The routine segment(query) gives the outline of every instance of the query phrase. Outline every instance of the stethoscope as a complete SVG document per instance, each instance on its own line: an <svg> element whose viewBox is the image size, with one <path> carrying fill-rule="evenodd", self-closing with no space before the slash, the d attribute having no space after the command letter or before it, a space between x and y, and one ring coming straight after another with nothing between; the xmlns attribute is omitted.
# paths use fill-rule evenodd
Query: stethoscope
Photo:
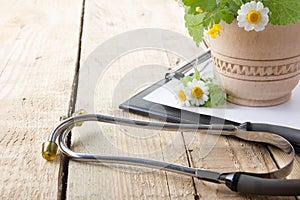
<svg viewBox="0 0 300 200"><path fill-rule="evenodd" d="M43 158L50 161L55 159L58 149L72 160L88 162L93 162L132 165L153 168L172 172L197 178L201 180L220 184L224 184L233 191L249 194L266 195L273 195L284 196L282 195L295 196L300 195L300 179L284 179L291 172L295 154L294 146L297 149L300 143L300 131L295 129L290 128L264 124L257 124L245 123L237 126L232 124L213 124L207 125L192 123L193 124L171 123L160 123L144 121L140 121L98 114L81 114L66 119L59 124L51 133L47 142L43 143L42 150L42 154ZM116 156L87 154L74 152L67 146L66 141L67 136L75 126L79 126L85 121L91 121L115 124L141 128L176 131L177 130L183 131L208 130L210 134L214 134L214 131L221 135L235 137L243 140L268 144L276 147L283 152L288 159L287 163L282 168L268 173L236 172L221 173L200 169L177 165L159 161L141 158Z"/></svg>

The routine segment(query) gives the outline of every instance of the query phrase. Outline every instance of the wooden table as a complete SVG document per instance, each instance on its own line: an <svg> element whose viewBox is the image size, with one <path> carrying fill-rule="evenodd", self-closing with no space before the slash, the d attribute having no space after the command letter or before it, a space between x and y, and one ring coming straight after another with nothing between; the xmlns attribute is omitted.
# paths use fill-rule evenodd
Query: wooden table
<svg viewBox="0 0 300 200"><path fill-rule="evenodd" d="M46 162L41 156L41 146L51 131L59 122L59 116L70 115L76 108L76 90L80 69L89 56L97 47L116 35L139 28L160 28L175 31L188 36L184 26L182 11L173 1L149 0L118 0L112 1L98 0L88 0L84 1L74 0L7 1L1 0L0 19L0 143L1 150L0 165L1 181L0 193L1 199L201 199L296 199L296 197L260 197L233 193L223 186L207 183L187 177L155 170L135 169L119 166L98 165L68 161L60 155L54 162ZM269 153L263 146L255 146L238 141L233 141L226 138L219 138L207 157L202 147L210 148L204 134L194 134L175 132L147 132L111 125L102 125L101 130L106 142L97 140L101 137L93 132L82 135L74 133L71 138L71 147L76 150L93 153L101 152L122 155L130 155L167 161L179 164L220 171L249 170L255 171L276 169L276 165ZM129 53L115 60L97 83L97 89L95 95L95 111L107 114L142 119L146 119L117 109L117 104L142 88L136 88L132 93L123 95L115 102L116 87L126 87L126 84L118 85L124 76L138 67L155 63L166 66L174 66L178 57L162 51L152 50L143 50ZM290 178L300 178L300 159L298 155Z"/></svg>

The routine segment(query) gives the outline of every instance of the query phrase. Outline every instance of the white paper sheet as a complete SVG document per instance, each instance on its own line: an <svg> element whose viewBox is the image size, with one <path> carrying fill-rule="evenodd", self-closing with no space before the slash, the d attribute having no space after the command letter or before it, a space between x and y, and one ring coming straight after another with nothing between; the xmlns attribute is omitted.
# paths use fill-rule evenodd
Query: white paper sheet
<svg viewBox="0 0 300 200"><path fill-rule="evenodd" d="M229 103L225 106L221 108L192 107L182 107L177 99L175 95L174 88L176 88L179 82L178 80L174 79L173 80L144 97L145 100L160 104L193 112L198 113L206 114L231 120L242 123L242 122L246 122L267 123L290 127L300 129L300 87L298 83L297 87L293 90L292 96L290 100L280 105L269 107L251 107L241 106Z"/></svg>

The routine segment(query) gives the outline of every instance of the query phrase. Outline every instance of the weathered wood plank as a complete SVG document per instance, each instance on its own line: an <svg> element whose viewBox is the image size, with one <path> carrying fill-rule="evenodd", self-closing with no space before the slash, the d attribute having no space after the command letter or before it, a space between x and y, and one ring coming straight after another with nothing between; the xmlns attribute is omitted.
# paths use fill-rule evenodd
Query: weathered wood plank
<svg viewBox="0 0 300 200"><path fill-rule="evenodd" d="M1 129L0 133L0 169L1 173L0 188L0 195L2 199L55 199L59 193L58 185L59 173L59 158L52 162L46 162L41 155L41 145L46 139L51 130L59 121L59 116L67 114L72 88L72 83L76 64L82 5L81 1L65 0L55 1L51 0L39 1L7 1L1 0L0 15L0 125Z"/></svg>
<svg viewBox="0 0 300 200"><path fill-rule="evenodd" d="M153 171L141 169L135 170L124 168L121 169L109 166L87 165L80 163L70 162L68 183L69 182L68 194L69 199L78 199L88 197L92 197L96 199L102 198L131 199L144 199L148 198L165 199L180 197L193 198L193 194L194 190L191 178L171 175L169 176L162 172L148 173ZM185 151L182 139L181 133L171 133L142 130L138 129L108 125L101 125L100 130L102 131L89 130L87 125L81 129L85 129L77 132L73 131L72 142L75 150L93 153L101 153L113 155L124 155L149 158L154 159L180 163L184 165L188 164L185 155ZM100 82L97 90L100 94L95 94L95 99L100 100L95 102L96 111L98 112L116 116L121 116L135 118L142 118L137 116L127 114L116 110L118 103L112 101L114 94L114 89L126 71L137 67L133 62L138 62L144 64L143 60L145 59L150 63L154 60L166 62L166 56L156 52L143 52L134 57L133 55L129 55L111 67ZM121 61L127 61L120 70L120 63L125 63ZM83 189L82 184L91 186ZM80 175L84 172L85 176Z"/></svg>
<svg viewBox="0 0 300 200"><path fill-rule="evenodd" d="M110 166L87 165L82 163L70 162L69 167L68 187L67 194L68 199L80 199L84 198L101 199L172 199L179 198L194 199L194 189L192 179L188 177L176 176L174 174L142 169L134 170L130 168L118 168ZM180 14L180 9L175 2L149 1L145 2L129 0L117 1L113 4L106 1L86 1L82 45L82 66L89 55L96 47L112 37L118 34L135 29L153 27L174 30L186 33ZM72 135L72 144L75 150L87 152L135 156L167 161L184 165L188 165L181 133L156 132L109 125L101 125L102 136L99 131L90 130L86 124L83 131L74 131ZM170 64L170 59L165 52L154 50L142 50L135 52L127 53L113 62L99 78L94 96L95 102L95 111L107 114L141 119L141 117L124 113L118 109L118 105L144 86L162 78L165 71ZM140 73L141 68L146 69L145 79L133 80L138 78L135 73ZM79 73L79 86L78 93L82 92L82 74ZM105 63L100 57L96 66L102 67ZM153 71L148 65L153 65L158 69ZM123 91L123 94L117 93ZM76 108L80 109L77 104Z"/></svg>
<svg viewBox="0 0 300 200"><path fill-rule="evenodd" d="M110 125L101 125L101 127L94 127L87 124L75 130L72 136L72 148L78 151L90 153L98 153L135 156L163 160L186 165L190 162L193 166L218 171L253 170L251 171L275 169L275 165L265 148L253 146L236 141L230 141L221 137L216 143L210 144L216 148L210 151L210 147L204 150L200 148L208 145L205 135L184 133L184 138L178 133L150 132ZM223 186L202 182L198 180L193 181L189 178L161 172L142 169L135 170L131 168L107 165L94 165L74 162L70 162L69 169L67 199L145 199L149 198L154 199L193 199L197 198L210 199L254 199L260 197L244 196L232 192ZM173 2L127 0L110 2L108 1L86 1L82 44L81 67L94 49L115 35L137 28L154 27L175 30L187 35L179 10ZM94 99L93 111L118 116L122 116L134 118L142 118L119 110L117 105L133 94L138 88L134 87L138 80L130 81L135 78L132 73L138 73L137 69L142 66L156 63L166 66L174 63L173 57L167 54L155 51L144 51L140 52L128 53L113 61L100 76L95 90L84 93L88 98L91 92ZM93 60L95 66L102 67L107 64L100 55L101 58ZM83 92L82 83L85 79L79 73L79 93ZM135 91L128 91L127 85L130 89L130 82ZM115 50L107 48L107 52ZM82 108L77 104L76 109ZM130 45L130 41L124 44ZM89 88L94 89L93 84ZM118 94L125 90L124 94ZM187 157L185 151L189 152ZM108 53L103 50L103 54ZM89 75L93 74L92 70Z"/></svg>

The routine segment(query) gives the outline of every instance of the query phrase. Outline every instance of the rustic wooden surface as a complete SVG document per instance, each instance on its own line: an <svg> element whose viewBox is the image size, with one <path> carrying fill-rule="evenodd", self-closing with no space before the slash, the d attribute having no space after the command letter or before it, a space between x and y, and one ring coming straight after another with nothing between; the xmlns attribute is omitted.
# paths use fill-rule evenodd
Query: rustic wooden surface
<svg viewBox="0 0 300 200"><path fill-rule="evenodd" d="M55 199L59 194L58 184L60 176L59 172L60 164L60 158L50 163L41 159L41 145L51 130L59 121L59 116L68 114L73 79L77 60L78 45L82 5L81 1L66 0L24 1L8 1L2 0L0 10L0 125L1 129L0 142L1 151L0 156L0 169L1 173L0 188L0 199Z"/></svg>
<svg viewBox="0 0 300 200"><path fill-rule="evenodd" d="M133 0L112 1L98 0L75 1L67 0L56 1L52 0L34 1L1 1L0 17L0 146L2 150L0 156L1 166L0 195L1 199L282 199L284 198L247 196L234 193L221 186L170 173L131 167L87 164L70 161L69 163L60 156L53 162L47 162L42 159L40 150L49 133L58 124L60 115L68 115L72 110L77 90L72 86L79 76L78 93L82 92L82 83L84 79L77 68L83 67L90 54L100 45L116 35L140 28L159 28L176 31L187 36L180 8L172 1L147 0L143 1ZM86 124L82 127L74 130L71 140L72 149L92 153L102 152L107 154L135 156L161 160L179 164L219 171L250 170L270 170L277 167L265 148L223 138L206 137L206 132L202 134L140 130L113 125L103 125L95 130ZM112 62L99 79L93 94L95 111L116 116L121 116L139 119L145 118L124 112L118 109L118 104L144 87L161 78L168 66L175 66L177 57L163 51L146 49L127 53ZM142 67L146 69L148 65L165 66L147 72L145 79L135 80L134 75ZM290 178L300 178L300 159L298 155ZM137 87L125 83L130 80L145 83ZM100 59L96 63L100 67L107 62ZM129 88L134 88L129 92L124 92ZM295 197L286 197L286 199L295 199Z"/></svg>

